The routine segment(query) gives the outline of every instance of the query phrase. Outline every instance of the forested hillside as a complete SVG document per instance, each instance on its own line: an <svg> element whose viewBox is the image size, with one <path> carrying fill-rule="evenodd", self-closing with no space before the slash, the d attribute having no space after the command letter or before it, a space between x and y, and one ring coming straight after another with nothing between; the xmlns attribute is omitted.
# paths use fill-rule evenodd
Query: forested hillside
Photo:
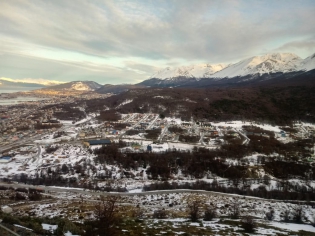
<svg viewBox="0 0 315 236"><path fill-rule="evenodd" d="M168 88L136 89L125 92L121 94L115 95L103 100L90 100L87 104L89 110L102 110L105 106L122 113L135 112L142 113L151 112L180 117L187 120L192 116L199 120L206 119L213 121L226 120L253 120L282 125L298 120L311 122L315 122L315 108L314 104L315 96L315 85L310 84L309 86L275 86L235 88L208 88L200 89Z"/></svg>

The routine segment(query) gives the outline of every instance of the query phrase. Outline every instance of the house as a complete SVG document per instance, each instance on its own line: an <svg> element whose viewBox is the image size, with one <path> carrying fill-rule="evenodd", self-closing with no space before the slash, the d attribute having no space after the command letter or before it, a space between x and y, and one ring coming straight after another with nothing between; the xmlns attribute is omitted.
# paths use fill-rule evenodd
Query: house
<svg viewBox="0 0 315 236"><path fill-rule="evenodd" d="M281 130L280 132L275 135L278 137L287 137L287 135L285 131Z"/></svg>
<svg viewBox="0 0 315 236"><path fill-rule="evenodd" d="M0 163L7 163L11 161L12 159L12 157L10 156L2 156L0 159Z"/></svg>
<svg viewBox="0 0 315 236"><path fill-rule="evenodd" d="M111 133L113 135L118 135L118 131L116 130L112 130Z"/></svg>

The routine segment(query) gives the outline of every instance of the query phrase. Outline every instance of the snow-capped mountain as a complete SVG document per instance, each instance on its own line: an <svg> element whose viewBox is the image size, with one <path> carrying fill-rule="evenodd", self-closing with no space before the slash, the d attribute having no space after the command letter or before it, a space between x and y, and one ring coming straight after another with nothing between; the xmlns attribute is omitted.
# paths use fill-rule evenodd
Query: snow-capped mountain
<svg viewBox="0 0 315 236"><path fill-rule="evenodd" d="M289 53L271 53L273 54L268 54L261 56L257 56L246 59L239 62L231 65L216 73L211 76L217 78L232 78L240 76L252 75L259 74L259 75L280 72L285 73L294 71L298 71L299 66L303 60L295 54Z"/></svg>
<svg viewBox="0 0 315 236"><path fill-rule="evenodd" d="M72 90L87 91L92 91L96 89L100 88L100 85L95 82L91 81L83 82L80 81L76 82L72 84L71 83L71 88Z"/></svg>
<svg viewBox="0 0 315 236"><path fill-rule="evenodd" d="M218 83L239 83L245 81L255 81L253 80L261 81L274 78L278 73L282 74L291 73L298 72L309 71L315 69L315 54L305 59L303 59L296 55L291 53L273 53L260 56L255 56L227 66L223 64L209 65L211 64L203 64L173 68L167 68L156 73L147 80L140 83L140 85L151 86L166 87L189 86L195 83L201 84Z"/></svg>
<svg viewBox="0 0 315 236"><path fill-rule="evenodd" d="M301 62L299 66L298 70L303 71L309 71L315 69L315 52L314 54L308 57Z"/></svg>
<svg viewBox="0 0 315 236"><path fill-rule="evenodd" d="M164 79L170 79L179 77L194 78L198 79L201 78L205 78L209 77L213 74L225 68L227 66L223 64L213 64L215 65L207 64L196 64L198 65L185 66L170 68L172 67L168 67L164 69L157 72L157 73L150 77L151 78Z"/></svg>

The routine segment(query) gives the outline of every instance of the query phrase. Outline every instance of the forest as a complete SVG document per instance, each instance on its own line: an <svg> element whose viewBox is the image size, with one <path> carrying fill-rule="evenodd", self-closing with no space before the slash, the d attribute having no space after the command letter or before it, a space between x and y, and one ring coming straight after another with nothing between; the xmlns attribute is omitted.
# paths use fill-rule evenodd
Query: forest
<svg viewBox="0 0 315 236"><path fill-rule="evenodd" d="M182 118L184 120L190 120L192 116L197 120L223 121L238 120L253 120L266 123L281 125L289 125L294 121L300 121L315 122L315 107L313 104L315 97L315 86L311 86L261 87L221 88L155 88L135 89L103 99L95 99L86 101L87 108L87 112L103 111L104 107L114 109L115 112L124 113L140 113L153 112L167 116L174 116ZM129 104L118 106L127 100L133 100Z"/></svg>
<svg viewBox="0 0 315 236"><path fill-rule="evenodd" d="M171 179L173 175L178 173L179 169L186 176L196 179L202 178L211 172L212 175L232 179L256 178L258 177L253 168L249 167L241 158L257 151L268 156L261 156L257 158L257 164L261 166L265 172L280 179L285 180L293 176L298 178L307 179L315 179L315 175L309 175L310 172L315 173L315 168L302 162L298 162L294 157L290 150L297 150L302 146L300 143L292 144L282 144L274 140L264 142L260 142L257 140L252 142L246 147L236 144L224 144L221 148L213 150L195 147L193 151L189 152L185 152L173 150L163 153L121 153L119 150L120 145L114 144L93 150L96 155L95 162L98 163L112 165L119 165L126 170L136 170L140 167L147 168L147 173L148 177L154 180L167 180ZM275 149L281 153L287 153L286 157L281 156L269 156ZM225 159L236 159L238 164L230 165ZM306 149L300 148L301 153L307 154Z"/></svg>

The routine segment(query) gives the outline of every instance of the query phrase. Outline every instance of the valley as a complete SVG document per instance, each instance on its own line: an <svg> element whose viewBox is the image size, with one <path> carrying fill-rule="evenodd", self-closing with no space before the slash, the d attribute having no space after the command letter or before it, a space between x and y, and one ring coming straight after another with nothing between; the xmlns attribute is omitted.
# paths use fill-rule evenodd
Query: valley
<svg viewBox="0 0 315 236"><path fill-rule="evenodd" d="M301 97L311 97L312 87L266 87L262 89L251 88L231 89L151 89L137 88L117 95L83 91L61 96L57 95L41 102L29 102L24 104L1 107L1 129L2 135L0 173L1 202L13 210L12 216L3 218L4 225L21 233L30 231L25 214L38 219L38 223L30 228L38 233L50 232L58 232L57 228L66 222L65 232L81 235L89 223L95 222L95 205L109 203L112 197L118 197L117 210L118 216L121 210L127 212L119 227L122 235L128 235L136 229L140 233L178 235L185 232L199 235L210 234L225 235L233 232L244 233L243 218L249 216L255 223L255 232L273 235L285 231L287 235L305 232L312 233L314 197L315 182L314 177L314 142L315 126L313 122L313 106ZM267 102L269 98L278 100L273 109L265 101L264 105L274 112L269 118L262 119L266 109L255 115L254 104L260 93ZM296 112L288 114L284 108L287 94L291 94L290 103L296 98ZM197 221L191 220L190 204L198 204ZM207 222L202 214L209 208L214 209L215 217ZM231 216L235 200L240 207L240 213L235 219ZM295 212L302 208L301 219L297 220ZM308 110L306 117L298 111L303 108ZM267 219L272 209L272 220ZM10 126L17 121L21 125ZM276 106L280 100L282 108ZM206 110L206 104L210 104L210 109ZM20 226L11 226L12 222ZM149 226L154 224L154 230ZM250 106L252 113L248 113Z"/></svg>
<svg viewBox="0 0 315 236"><path fill-rule="evenodd" d="M0 230L0 236L252 236L315 236L315 23L315 1L309 0L262 1L254 0L157 0L153 1L123 0L88 0L70 1L17 0L13 1L0 1Z"/></svg>

